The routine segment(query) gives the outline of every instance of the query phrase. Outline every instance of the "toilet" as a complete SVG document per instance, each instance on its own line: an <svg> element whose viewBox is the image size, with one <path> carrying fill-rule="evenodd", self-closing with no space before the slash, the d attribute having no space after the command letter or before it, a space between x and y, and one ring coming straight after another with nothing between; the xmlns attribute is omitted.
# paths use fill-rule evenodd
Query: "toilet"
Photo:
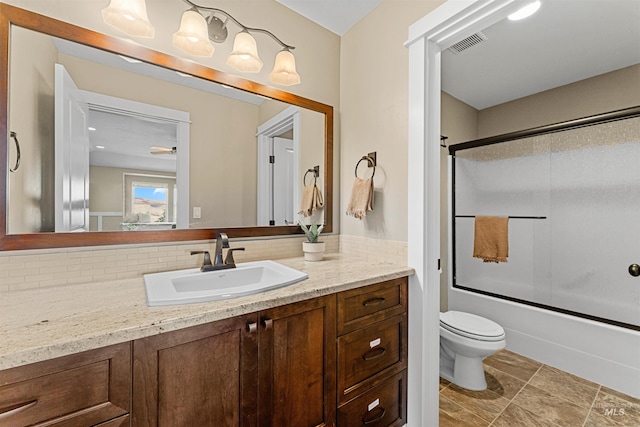
<svg viewBox="0 0 640 427"><path fill-rule="evenodd" d="M484 390L487 388L482 361L485 357L493 354L506 346L505 334L503 328L498 324L486 318L465 312L455 311L440 312L440 376L445 379L463 388L476 391Z"/></svg>

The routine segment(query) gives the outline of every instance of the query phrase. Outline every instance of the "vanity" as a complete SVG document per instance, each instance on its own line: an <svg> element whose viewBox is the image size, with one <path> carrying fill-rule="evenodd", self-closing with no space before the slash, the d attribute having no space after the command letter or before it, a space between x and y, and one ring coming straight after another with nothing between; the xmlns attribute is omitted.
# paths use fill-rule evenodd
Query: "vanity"
<svg viewBox="0 0 640 427"><path fill-rule="evenodd" d="M287 287L231 300L163 307L147 307L142 279L51 288L8 294L1 307L8 316L0 335L7 340L0 353L0 427L45 423L51 425L149 426L158 425L240 426L400 426L406 424L407 310L407 276L414 272L409 268L343 254L332 254L327 262L309 263L297 258L281 260L282 264L307 272L309 279Z"/></svg>
<svg viewBox="0 0 640 427"><path fill-rule="evenodd" d="M43 281L19 289L5 288L0 297L0 426L44 425L141 426L400 426L406 424L407 338L407 278L414 270L383 258L343 253L328 253L322 262L309 263L300 258L277 259L282 264L308 274L307 280L284 287L225 300L156 307L148 306L142 275L194 266L187 247L196 242L206 248L221 231L231 238L285 237L303 234L291 220L266 216L275 197L269 191L270 147L265 143L292 133L295 157L287 208L296 212L308 172L324 194L325 206L314 221L323 224L325 233L333 231L333 106L216 70L191 60L174 56L32 12L0 3L0 38L7 41L0 50L0 98L11 101L0 113L0 153L9 160L0 162L0 187L7 193L0 200L0 251L14 251L71 248L65 261L48 260L64 283L43 273ZM60 151L52 132L37 133L39 129L54 129L55 91L51 91L59 64L68 71L94 112L113 111L112 98L117 98L116 107L172 126L178 140L142 149L156 159L177 157L175 171L139 171L139 164L116 171L121 180L108 189L78 187L78 212L65 208L66 173L54 174ZM175 230L121 229L132 210L129 202L138 187L159 189L169 195L161 212L148 200L146 204L156 224L175 223ZM175 243L173 252L140 266L136 257L146 258L146 253L128 254L129 246L151 251ZM82 182L106 182L110 166L93 165L90 156L81 169L97 177ZM233 110L261 121L228 128ZM166 75L156 88L147 87L146 66ZM98 3L83 2L87 15L99 16ZM100 192L116 196L115 205L101 205ZM105 95L96 85L112 85L121 92ZM226 153L222 167L211 168L211 159ZM20 189L34 186L41 198L31 198ZM91 64L80 54L86 50L101 59ZM124 255L108 250L110 245L126 245ZM100 153L97 142L77 151ZM151 97L177 102L160 108ZM197 99L204 99L205 110L190 109ZM19 262L13 273L29 270L31 265ZM45 109L30 104L33 99L47 100ZM135 74L135 83L124 84L124 74ZM96 260L80 259L91 251L99 255ZM110 279L92 280L89 274L106 275ZM240 107L238 96L251 98L247 104ZM165 2L148 2L150 7L162 8ZM214 147L212 140L228 141L226 145ZM175 88L175 79L191 83ZM92 228L91 218L98 218L99 227ZM109 229L109 217L117 224Z"/></svg>

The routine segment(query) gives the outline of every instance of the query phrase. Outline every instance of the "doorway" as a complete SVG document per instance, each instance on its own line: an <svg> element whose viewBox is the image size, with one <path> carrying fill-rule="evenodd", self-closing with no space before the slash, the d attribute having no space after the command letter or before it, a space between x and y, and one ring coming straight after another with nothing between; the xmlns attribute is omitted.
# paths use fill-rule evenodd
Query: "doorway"
<svg viewBox="0 0 640 427"><path fill-rule="evenodd" d="M289 107L258 127L257 137L258 149L258 163L257 222L258 226L283 225L294 225L296 221L296 215L300 206L300 183L298 178L300 174L300 109L296 107Z"/></svg>

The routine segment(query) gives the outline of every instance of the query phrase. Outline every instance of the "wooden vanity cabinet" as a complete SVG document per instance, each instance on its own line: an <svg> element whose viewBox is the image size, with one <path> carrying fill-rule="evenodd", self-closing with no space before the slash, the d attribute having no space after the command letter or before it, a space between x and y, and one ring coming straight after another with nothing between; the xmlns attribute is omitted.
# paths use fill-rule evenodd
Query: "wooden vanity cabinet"
<svg viewBox="0 0 640 427"><path fill-rule="evenodd" d="M132 416L133 426L176 426L309 427L334 426L335 416L335 296L316 298L247 315L171 332L134 341L133 387L134 393Z"/></svg>
<svg viewBox="0 0 640 427"><path fill-rule="evenodd" d="M205 324L163 333L129 342L15 368L0 371L0 427L33 425L123 427L127 426L270 427L397 427L406 423L407 311L407 277Z"/></svg>
<svg viewBox="0 0 640 427"><path fill-rule="evenodd" d="M338 403L337 427L355 427L359 426L380 427L397 427L406 424L408 334L407 295L408 289L408 278L400 278L337 294L338 318L337 326L339 335L337 339L338 365L337 369Z"/></svg>
<svg viewBox="0 0 640 427"><path fill-rule="evenodd" d="M129 425L129 412L131 397L131 343L124 343L32 364L0 371L0 426L12 427L36 425L57 426L101 426L116 427Z"/></svg>
<svg viewBox="0 0 640 427"><path fill-rule="evenodd" d="M218 321L135 340L133 344L133 392L132 425L137 427L146 426L255 426L257 417L255 391L257 387L257 331L255 327L258 315L253 314Z"/></svg>

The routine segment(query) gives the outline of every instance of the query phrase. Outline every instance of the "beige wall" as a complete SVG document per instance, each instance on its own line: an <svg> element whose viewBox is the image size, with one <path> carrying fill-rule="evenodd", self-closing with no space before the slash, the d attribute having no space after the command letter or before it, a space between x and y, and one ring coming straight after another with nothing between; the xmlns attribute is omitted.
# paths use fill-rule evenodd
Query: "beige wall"
<svg viewBox="0 0 640 427"><path fill-rule="evenodd" d="M10 114L8 128L16 133L21 146L21 163L16 172L8 172L8 186L11 197L8 210L8 228L13 233L27 233L43 231L54 231L53 164L41 163L42 156L53 158L54 78L48 67L55 61L57 52L52 43L38 43L28 31L22 31L24 38L19 39L24 43L13 46L10 68L10 99L9 112L19 112ZM9 166L13 169L16 163L17 153L14 141L9 140ZM19 52L30 52L32 55L20 55Z"/></svg>
<svg viewBox="0 0 640 427"><path fill-rule="evenodd" d="M340 105L341 123L341 209L337 218L341 224L341 233L345 234L401 241L407 241L407 183L408 73L408 50L402 45L406 40L409 26L445 1L384 0L380 5L348 31L342 38L341 66L341 101ZM354 167L361 156L377 151L377 166L375 176L375 199L374 210L362 221L345 214L354 178ZM359 170L362 178L366 169L363 161Z"/></svg>
<svg viewBox="0 0 640 427"><path fill-rule="evenodd" d="M496 135L565 121L640 105L640 64L597 76L489 108L480 111L478 118L478 138Z"/></svg>

